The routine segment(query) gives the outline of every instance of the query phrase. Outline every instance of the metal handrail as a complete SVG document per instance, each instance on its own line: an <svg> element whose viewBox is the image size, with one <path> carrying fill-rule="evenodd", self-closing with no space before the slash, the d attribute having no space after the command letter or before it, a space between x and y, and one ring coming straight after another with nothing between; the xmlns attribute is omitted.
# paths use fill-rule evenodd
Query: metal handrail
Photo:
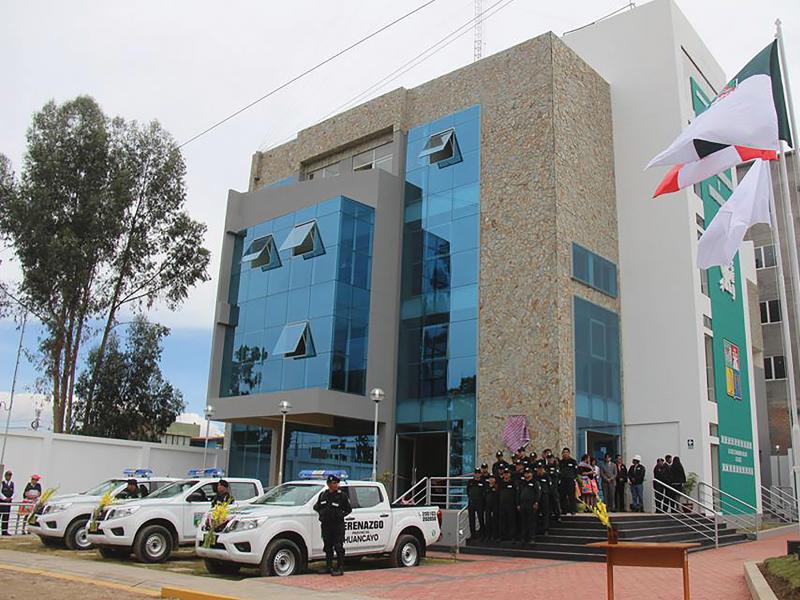
<svg viewBox="0 0 800 600"><path fill-rule="evenodd" d="M429 482L427 476L417 482L410 488L401 494L394 500L393 504L407 504L418 505L422 499L425 504L430 504L429 497Z"/></svg>
<svg viewBox="0 0 800 600"><path fill-rule="evenodd" d="M758 512L756 508L748 503L701 480L698 484L698 500L704 490L711 496L711 501L715 511L720 513L726 520L735 524L738 528L751 531L755 533L759 528L759 523ZM747 510L742 510L743 506Z"/></svg>
<svg viewBox="0 0 800 600"><path fill-rule="evenodd" d="M765 488L762 484L761 489L768 491L772 495L776 495L781 496L787 501L791 503L796 507L797 499L793 492L793 490L789 492L785 491L781 487L777 486L772 486L769 488Z"/></svg>
<svg viewBox="0 0 800 600"><path fill-rule="evenodd" d="M461 546L466 542L467 537L466 533L468 529L466 525L462 523L462 522L467 514L468 509L466 506L457 512L456 525L456 535L455 556L458 558Z"/></svg>
<svg viewBox="0 0 800 600"><path fill-rule="evenodd" d="M798 521L797 502L796 498L785 493L780 490L778 492L761 485L762 505L765 516L766 514L772 515L782 522L790 524Z"/></svg>
<svg viewBox="0 0 800 600"><path fill-rule="evenodd" d="M681 497L691 501L693 505L697 504L710 514L710 516L696 511L678 513L668 512L662 513L676 521L682 525L687 527L699 535L713 542L717 549L719 546L719 529L718 514L714 509L666 484L661 484L662 489L668 489L676 494L677 497ZM654 486L653 490L655 498L670 505L674 499L665 492L658 489ZM712 519L712 523L708 523L708 519ZM710 533L713 528L713 535Z"/></svg>

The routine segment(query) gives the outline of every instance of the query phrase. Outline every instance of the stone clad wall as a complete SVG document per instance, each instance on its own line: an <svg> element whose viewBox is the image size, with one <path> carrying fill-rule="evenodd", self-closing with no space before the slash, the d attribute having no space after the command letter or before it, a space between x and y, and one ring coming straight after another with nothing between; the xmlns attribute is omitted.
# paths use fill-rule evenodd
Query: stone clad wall
<svg viewBox="0 0 800 600"><path fill-rule="evenodd" d="M410 128L476 104L481 104L481 217L478 400L478 461L489 459L502 444L500 434L507 415L527 414L536 449L574 443L574 418L572 330L572 295L577 291L592 301L617 311L619 303L571 280L570 244L573 240L613 261L618 262L609 85L550 32L410 90L399 89L298 133L298 139L253 157L253 175L261 186L295 173L310 163L321 164L334 156L345 156L369 138L390 130L405 132Z"/></svg>

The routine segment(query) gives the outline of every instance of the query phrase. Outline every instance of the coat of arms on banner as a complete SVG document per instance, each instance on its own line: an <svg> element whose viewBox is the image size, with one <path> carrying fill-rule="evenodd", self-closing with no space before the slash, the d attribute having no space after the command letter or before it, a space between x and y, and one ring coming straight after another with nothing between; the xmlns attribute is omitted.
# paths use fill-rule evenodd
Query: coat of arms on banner
<svg viewBox="0 0 800 600"><path fill-rule="evenodd" d="M735 271L732 265L720 267L722 276L719 283L720 290L727 293L731 296L732 300L736 299Z"/></svg>

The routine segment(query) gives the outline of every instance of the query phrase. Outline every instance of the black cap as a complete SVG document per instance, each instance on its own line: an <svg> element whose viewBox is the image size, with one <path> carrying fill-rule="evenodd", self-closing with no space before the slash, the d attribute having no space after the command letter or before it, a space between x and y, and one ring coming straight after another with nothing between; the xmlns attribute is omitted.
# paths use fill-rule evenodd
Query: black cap
<svg viewBox="0 0 800 600"><path fill-rule="evenodd" d="M496 457L503 457L503 452L498 450L496 453Z"/></svg>
<svg viewBox="0 0 800 600"><path fill-rule="evenodd" d="M475 468L474 470L474 474L481 474L481 472L480 468Z"/></svg>
<svg viewBox="0 0 800 600"><path fill-rule="evenodd" d="M127 480L127 485L138 485L137 479L131 478Z"/></svg>
<svg viewBox="0 0 800 600"><path fill-rule="evenodd" d="M227 488L229 488L230 487L228 482L224 479L220 479L218 482L218 485L221 485Z"/></svg>
<svg viewBox="0 0 800 600"><path fill-rule="evenodd" d="M528 467L529 468L525 468L524 473L532 473L532 470Z"/></svg>
<svg viewBox="0 0 800 600"><path fill-rule="evenodd" d="M540 468L544 469L546 465L545 462L541 461L537 461L536 465L535 463L535 468Z"/></svg>
<svg viewBox="0 0 800 600"><path fill-rule="evenodd" d="M537 458L538 456L538 454L534 451L529 454L530 459L531 458Z"/></svg>
<svg viewBox="0 0 800 600"><path fill-rule="evenodd" d="M503 473L509 473L509 474L511 473L511 469L507 467L504 470L503 468Z"/></svg>
<svg viewBox="0 0 800 600"><path fill-rule="evenodd" d="M340 481L339 477L333 474L329 474L326 480L327 483L331 483L336 482L334 483L339 483Z"/></svg>
<svg viewBox="0 0 800 600"><path fill-rule="evenodd" d="M481 470L482 469L488 468L488 464L486 463L482 463L480 466Z"/></svg>

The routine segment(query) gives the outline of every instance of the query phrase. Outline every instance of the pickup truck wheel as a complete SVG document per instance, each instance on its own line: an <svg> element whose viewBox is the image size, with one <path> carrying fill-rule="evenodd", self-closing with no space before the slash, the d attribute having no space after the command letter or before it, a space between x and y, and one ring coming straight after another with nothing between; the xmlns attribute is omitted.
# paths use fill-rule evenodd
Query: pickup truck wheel
<svg viewBox="0 0 800 600"><path fill-rule="evenodd" d="M138 561L145 563L158 563L166 561L171 554L173 542L171 533L164 527L160 525L151 525L144 528L138 532L135 538L133 546L133 551Z"/></svg>
<svg viewBox="0 0 800 600"><path fill-rule="evenodd" d="M43 545L47 547L57 547L61 545L61 540L58 538L43 536L39 536L40 539Z"/></svg>
<svg viewBox="0 0 800 600"><path fill-rule="evenodd" d="M392 567L413 567L418 565L420 561L421 555L420 545L418 539L412 535L406 534L399 537L393 550L390 556L390 562Z"/></svg>
<svg viewBox="0 0 800 600"><path fill-rule="evenodd" d="M73 521L67 528L64 539L64 543L69 550L87 550L92 548L92 544L88 539L87 525L88 521L87 517Z"/></svg>
<svg viewBox="0 0 800 600"><path fill-rule="evenodd" d="M218 575L235 575L240 571L241 565L232 562L214 559L204 559L204 563L207 571L211 574Z"/></svg>
<svg viewBox="0 0 800 600"><path fill-rule="evenodd" d="M270 542L265 551L260 567L262 576L276 576L285 577L300 573L304 570L303 555L299 547L293 541L286 539L277 539Z"/></svg>
<svg viewBox="0 0 800 600"><path fill-rule="evenodd" d="M107 559L124 559L128 557L130 553L130 551L126 549L115 548L109 547L97 547L98 552L102 558Z"/></svg>

